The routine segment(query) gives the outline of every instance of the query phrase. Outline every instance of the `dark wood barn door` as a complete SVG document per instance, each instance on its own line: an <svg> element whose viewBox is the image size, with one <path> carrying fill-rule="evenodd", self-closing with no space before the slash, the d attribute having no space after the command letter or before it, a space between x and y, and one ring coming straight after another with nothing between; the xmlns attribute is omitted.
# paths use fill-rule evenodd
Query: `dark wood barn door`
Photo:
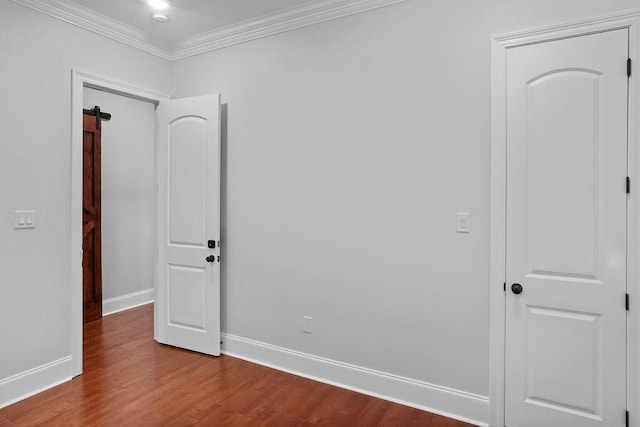
<svg viewBox="0 0 640 427"><path fill-rule="evenodd" d="M95 115L83 114L83 121L83 321L88 322L102 318L102 267L101 244L101 141L100 118Z"/></svg>

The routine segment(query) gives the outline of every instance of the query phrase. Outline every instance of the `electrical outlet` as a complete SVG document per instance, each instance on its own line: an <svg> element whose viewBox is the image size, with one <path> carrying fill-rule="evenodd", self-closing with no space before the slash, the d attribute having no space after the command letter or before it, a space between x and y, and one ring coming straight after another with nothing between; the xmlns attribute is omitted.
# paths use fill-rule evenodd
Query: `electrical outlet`
<svg viewBox="0 0 640 427"><path fill-rule="evenodd" d="M308 333L312 333L312 317L310 316L303 316L303 332Z"/></svg>

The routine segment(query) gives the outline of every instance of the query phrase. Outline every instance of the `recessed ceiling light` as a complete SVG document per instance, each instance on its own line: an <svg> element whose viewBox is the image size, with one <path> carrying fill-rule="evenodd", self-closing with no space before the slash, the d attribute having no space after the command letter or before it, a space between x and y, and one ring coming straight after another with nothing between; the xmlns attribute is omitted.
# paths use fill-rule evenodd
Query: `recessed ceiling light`
<svg viewBox="0 0 640 427"><path fill-rule="evenodd" d="M152 17L157 21L163 23L168 21L168 17L165 15L159 13L155 13Z"/></svg>
<svg viewBox="0 0 640 427"><path fill-rule="evenodd" d="M168 8L169 7L169 3L167 1L163 0L148 0L147 2L149 6L150 6L155 9L159 10L163 10Z"/></svg>

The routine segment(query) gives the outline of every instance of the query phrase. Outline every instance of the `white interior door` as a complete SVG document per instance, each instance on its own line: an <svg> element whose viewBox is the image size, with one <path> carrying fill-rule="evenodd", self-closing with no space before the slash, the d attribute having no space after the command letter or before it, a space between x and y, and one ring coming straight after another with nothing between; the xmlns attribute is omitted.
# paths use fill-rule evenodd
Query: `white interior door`
<svg viewBox="0 0 640 427"><path fill-rule="evenodd" d="M213 355L220 355L220 291L219 232L220 95L208 95L199 97L176 99L161 103L159 107L159 127L158 166L159 184L158 277L155 330L156 340L162 343Z"/></svg>
<svg viewBox="0 0 640 427"><path fill-rule="evenodd" d="M626 262L627 86L628 30L617 30L513 48L507 52L507 130L506 325L505 419L507 427L548 427L624 426L626 401Z"/></svg>

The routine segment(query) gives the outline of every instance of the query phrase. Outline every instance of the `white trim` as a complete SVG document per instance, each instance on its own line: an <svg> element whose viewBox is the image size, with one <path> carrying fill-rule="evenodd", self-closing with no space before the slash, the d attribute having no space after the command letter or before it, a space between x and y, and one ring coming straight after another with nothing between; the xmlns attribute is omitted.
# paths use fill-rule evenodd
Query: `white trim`
<svg viewBox="0 0 640 427"><path fill-rule="evenodd" d="M70 216L71 300L71 359L73 366L72 375L76 376L82 374L82 172L83 134L82 127L83 91L84 87L88 87L157 104L168 99L168 95L145 89L90 73L73 69L72 73L71 132L71 147L70 172L71 197ZM154 284L156 269L154 265Z"/></svg>
<svg viewBox="0 0 640 427"><path fill-rule="evenodd" d="M308 1L296 6L269 13L214 30L205 32L179 40L171 47L139 30L68 0L11 0L17 3L79 27L164 59L173 61L250 41L288 31L407 1L408 0L324 0Z"/></svg>
<svg viewBox="0 0 640 427"><path fill-rule="evenodd" d="M284 32L290 31L319 23L403 2L408 0L321 0L323 1L306 2L302 4L233 24L225 27L188 37L177 42L171 55L171 60L177 60L231 46Z"/></svg>
<svg viewBox="0 0 640 427"><path fill-rule="evenodd" d="M164 47L159 46L161 42L150 37L143 32L114 19L108 17L95 11L72 2L63 0L11 0L17 3L63 21L100 35L164 59L170 59L170 52Z"/></svg>
<svg viewBox="0 0 640 427"><path fill-rule="evenodd" d="M578 35L611 30L622 28L629 28L640 16L640 9L633 9L604 16L586 19L573 22L550 26L518 32L502 35L494 36L493 39L506 48L510 48L533 43L568 37L574 37Z"/></svg>
<svg viewBox="0 0 640 427"><path fill-rule="evenodd" d="M0 380L0 409L24 399L56 386L70 380L72 376L72 366L71 357L67 356L58 360L51 362L4 379Z"/></svg>
<svg viewBox="0 0 640 427"><path fill-rule="evenodd" d="M496 40L492 40L491 56L492 69L491 74L491 156L490 227L490 268L489 287L490 338L489 338L490 354L489 358L490 364L489 370L490 374L489 393L491 405L490 426L504 426L504 355L505 341L504 337L505 323L505 294L502 287L505 282L506 238L505 228L506 220L506 130L506 53Z"/></svg>
<svg viewBox="0 0 640 427"><path fill-rule="evenodd" d="M628 132L629 137L628 156L628 175L631 179L631 190L628 205L628 235L627 266L628 270L627 281L627 291L630 295L631 301L631 308L628 313L627 344L627 379L628 383L627 406L630 413L630 427L640 427L640 301L638 297L640 292L640 147L640 84L638 62L640 58L640 17L629 28L629 55L632 60L633 66L632 74L629 80L629 113Z"/></svg>
<svg viewBox="0 0 640 427"><path fill-rule="evenodd" d="M522 32L493 37L491 67L492 82L491 99L491 197L490 230L490 389L490 426L504 426L504 407L505 297L503 286L505 279L505 269L506 149L506 57L508 49L529 44L624 28L629 29L630 45L630 56L634 62L635 69L630 79L629 94L629 175L633 182L628 209L628 254L627 275L628 291L634 302L634 296L640 295L638 280L640 273L640 128L636 115L640 104L640 92L638 88L639 69L636 58L640 58L640 33L638 29L640 22L640 8L602 17ZM629 313L627 350L628 369L628 407L631 416L629 424L633 427L640 427L640 388L640 312L640 303L636 302Z"/></svg>
<svg viewBox="0 0 640 427"><path fill-rule="evenodd" d="M480 426L486 426L489 407L488 397L475 394L370 369L300 352L229 334L222 333L222 353L227 355L317 381L441 415Z"/></svg>
<svg viewBox="0 0 640 427"><path fill-rule="evenodd" d="M145 290L109 299L103 300L103 316L107 316L113 314L126 310L144 305L149 304L154 302L154 288L150 288Z"/></svg>

